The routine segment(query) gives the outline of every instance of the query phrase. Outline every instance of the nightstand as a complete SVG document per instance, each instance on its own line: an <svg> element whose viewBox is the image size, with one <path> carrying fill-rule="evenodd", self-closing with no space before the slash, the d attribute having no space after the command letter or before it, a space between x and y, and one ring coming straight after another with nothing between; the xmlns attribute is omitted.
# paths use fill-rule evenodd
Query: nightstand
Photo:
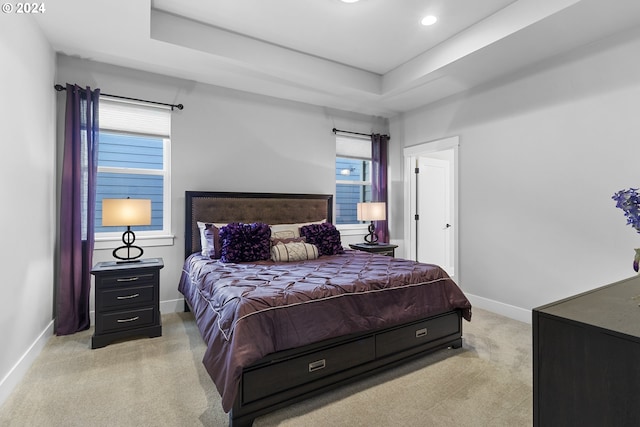
<svg viewBox="0 0 640 427"><path fill-rule="evenodd" d="M162 335L162 330L159 306L159 281L160 271L164 266L162 258L151 258L131 263L118 263L114 261L97 263L91 272L95 277L95 330L91 344L92 349L103 347L116 340L129 337L138 336L158 337Z"/></svg>
<svg viewBox="0 0 640 427"><path fill-rule="evenodd" d="M395 250L398 246L397 245L382 243L376 244L360 243L355 244L349 244L350 248L353 249L373 253L394 257L395 255Z"/></svg>

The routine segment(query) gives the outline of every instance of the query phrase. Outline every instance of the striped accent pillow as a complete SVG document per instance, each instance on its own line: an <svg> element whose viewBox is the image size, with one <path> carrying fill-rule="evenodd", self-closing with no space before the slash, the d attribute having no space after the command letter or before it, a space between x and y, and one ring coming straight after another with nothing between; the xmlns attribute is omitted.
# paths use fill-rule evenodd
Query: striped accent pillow
<svg viewBox="0 0 640 427"><path fill-rule="evenodd" d="M278 262L285 262L317 259L319 255L317 246L301 242L292 242L290 243L279 243L271 247L271 260Z"/></svg>

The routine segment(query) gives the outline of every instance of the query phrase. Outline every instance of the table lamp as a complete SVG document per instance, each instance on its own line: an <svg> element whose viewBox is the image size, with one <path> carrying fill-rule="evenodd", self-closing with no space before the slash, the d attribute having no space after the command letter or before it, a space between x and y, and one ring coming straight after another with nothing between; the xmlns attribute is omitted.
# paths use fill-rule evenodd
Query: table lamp
<svg viewBox="0 0 640 427"><path fill-rule="evenodd" d="M378 238L375 232L375 227L373 221L384 220L386 219L386 202L364 202L357 204L357 219L360 221L371 221L368 230L369 234L365 236L365 243L374 245L377 244Z"/></svg>
<svg viewBox="0 0 640 427"><path fill-rule="evenodd" d="M151 200L147 199L135 199L128 198L124 199L102 199L102 226L126 226L128 230L123 233L122 240L125 245L114 249L112 254L115 258L119 259L118 263L134 262L138 262L143 253L143 249L133 244L135 241L135 234L131 230L131 226L151 225ZM126 256L121 256L117 253L122 250L126 250ZM131 256L132 251L138 251L137 255Z"/></svg>

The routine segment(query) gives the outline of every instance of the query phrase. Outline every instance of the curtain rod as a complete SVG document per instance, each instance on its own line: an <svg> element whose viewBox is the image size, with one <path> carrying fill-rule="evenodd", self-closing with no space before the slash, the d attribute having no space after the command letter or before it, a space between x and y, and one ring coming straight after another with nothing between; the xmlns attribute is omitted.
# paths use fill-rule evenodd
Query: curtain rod
<svg viewBox="0 0 640 427"><path fill-rule="evenodd" d="M183 110L184 107L183 104L171 104L152 101L121 96L102 93L100 94L106 96L113 98L135 101L165 106L170 107L172 111L175 107L179 110ZM55 84L53 88L57 91L62 91L67 88L59 84Z"/></svg>
<svg viewBox="0 0 640 427"><path fill-rule="evenodd" d="M358 135L371 137L374 134L372 133L369 134L356 132L350 131L341 130L334 128L332 129L333 133L339 133L337 132L344 133ZM390 136L388 135L382 135L385 136L390 139Z"/></svg>

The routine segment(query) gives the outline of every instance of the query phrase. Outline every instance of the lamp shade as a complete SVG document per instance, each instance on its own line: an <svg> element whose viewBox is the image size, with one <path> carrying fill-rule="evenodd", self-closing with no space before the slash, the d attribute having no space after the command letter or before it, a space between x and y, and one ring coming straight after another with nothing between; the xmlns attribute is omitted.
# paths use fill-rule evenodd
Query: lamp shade
<svg viewBox="0 0 640 427"><path fill-rule="evenodd" d="M138 226L151 224L151 200L147 199L102 199L102 226Z"/></svg>
<svg viewBox="0 0 640 427"><path fill-rule="evenodd" d="M386 220L386 202L365 202L363 203L357 203L357 219L360 221L371 221Z"/></svg>

